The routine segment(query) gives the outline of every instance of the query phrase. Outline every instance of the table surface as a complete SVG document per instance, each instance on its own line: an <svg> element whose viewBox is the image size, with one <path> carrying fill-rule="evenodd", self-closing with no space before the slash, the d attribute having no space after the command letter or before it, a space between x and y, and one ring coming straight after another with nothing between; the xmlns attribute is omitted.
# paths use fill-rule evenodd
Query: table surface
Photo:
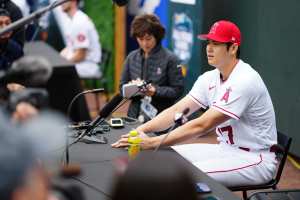
<svg viewBox="0 0 300 200"><path fill-rule="evenodd" d="M97 199L111 199L111 187L114 183L115 165L115 159L121 157L127 156L127 150L121 149L111 148L110 144L116 141L120 136L120 135L125 133L134 127L126 126L126 128L118 129L112 129L108 132L100 135L105 136L108 140L108 144L87 144L80 142L70 147L70 163L75 163L80 164L83 172L78 178L82 185L84 189L85 195L88 200ZM221 200L236 200L240 199L225 187L211 178L194 166L187 161L186 162L188 167L197 181L207 183L213 192L206 195L213 195L217 197ZM182 157L178 154L179 159L185 159Z"/></svg>

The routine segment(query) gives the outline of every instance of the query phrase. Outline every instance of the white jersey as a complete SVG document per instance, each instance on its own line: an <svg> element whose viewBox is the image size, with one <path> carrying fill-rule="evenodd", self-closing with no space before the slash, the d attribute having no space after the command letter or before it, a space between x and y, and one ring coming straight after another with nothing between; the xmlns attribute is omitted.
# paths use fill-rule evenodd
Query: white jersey
<svg viewBox="0 0 300 200"><path fill-rule="evenodd" d="M210 107L231 117L231 119L219 125L216 129L219 141L224 144L229 144L245 150L256 151L269 149L273 144L277 144L277 132L276 127L275 114L270 96L264 83L260 76L250 65L239 60L227 80L222 82L219 70L217 69L207 72L198 78L188 95L192 98L194 102L205 108Z"/></svg>
<svg viewBox="0 0 300 200"><path fill-rule="evenodd" d="M93 23L89 17L84 13L80 10L77 10L74 16L70 20L68 26L66 30L66 38L68 53L68 57L71 57L73 53L76 49L83 49L81 48L87 49L87 54L84 60L76 64L76 68L78 73L80 77L100 77L101 73L98 64L101 60L101 46L99 42L99 37L95 27Z"/></svg>

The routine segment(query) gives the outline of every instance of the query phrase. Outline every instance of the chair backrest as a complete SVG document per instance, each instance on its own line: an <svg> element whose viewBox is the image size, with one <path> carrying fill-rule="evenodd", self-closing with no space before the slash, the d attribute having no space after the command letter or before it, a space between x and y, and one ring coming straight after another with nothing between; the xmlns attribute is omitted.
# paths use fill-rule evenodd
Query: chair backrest
<svg viewBox="0 0 300 200"><path fill-rule="evenodd" d="M275 186L279 181L285 164L290 147L292 140L292 138L278 131L277 134L278 139L278 143L276 146L275 152L278 160L279 160L279 164L278 166L276 175L274 181L275 179Z"/></svg>
<svg viewBox="0 0 300 200"><path fill-rule="evenodd" d="M291 200L300 199L300 189L283 189L285 190L280 189L282 190L265 191L261 191L252 193L249 197L248 199L251 200L279 200L277 199Z"/></svg>

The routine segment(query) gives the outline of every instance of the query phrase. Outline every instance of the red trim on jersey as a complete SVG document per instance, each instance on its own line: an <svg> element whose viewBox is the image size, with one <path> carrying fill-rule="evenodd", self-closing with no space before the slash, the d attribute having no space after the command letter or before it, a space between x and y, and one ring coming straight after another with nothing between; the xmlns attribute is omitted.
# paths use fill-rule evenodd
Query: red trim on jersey
<svg viewBox="0 0 300 200"><path fill-rule="evenodd" d="M235 114L220 107L215 105L212 106L215 107L223 111L231 116L232 116L237 119L240 119L240 117L239 117Z"/></svg>
<svg viewBox="0 0 300 200"><path fill-rule="evenodd" d="M189 93L190 98L191 96L193 100L194 99L198 104L199 102L200 106L204 107L202 108L207 108L207 106L206 106L193 96L190 94Z"/></svg>
<svg viewBox="0 0 300 200"><path fill-rule="evenodd" d="M228 170L222 170L214 171L204 172L207 173L216 173L227 172L236 171L242 169L243 169L257 165L261 164L263 160L262 157L261 153L260 155L260 161L257 163L252 164L241 167Z"/></svg>

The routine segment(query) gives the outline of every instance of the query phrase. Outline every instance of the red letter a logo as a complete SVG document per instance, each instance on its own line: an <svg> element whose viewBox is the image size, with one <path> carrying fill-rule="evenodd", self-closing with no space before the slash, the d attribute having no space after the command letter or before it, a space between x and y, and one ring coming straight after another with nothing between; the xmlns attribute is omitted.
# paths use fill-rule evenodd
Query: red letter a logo
<svg viewBox="0 0 300 200"><path fill-rule="evenodd" d="M226 104L228 102L230 91L231 93L231 88L227 88L226 91L220 101L223 101L224 100Z"/></svg>

